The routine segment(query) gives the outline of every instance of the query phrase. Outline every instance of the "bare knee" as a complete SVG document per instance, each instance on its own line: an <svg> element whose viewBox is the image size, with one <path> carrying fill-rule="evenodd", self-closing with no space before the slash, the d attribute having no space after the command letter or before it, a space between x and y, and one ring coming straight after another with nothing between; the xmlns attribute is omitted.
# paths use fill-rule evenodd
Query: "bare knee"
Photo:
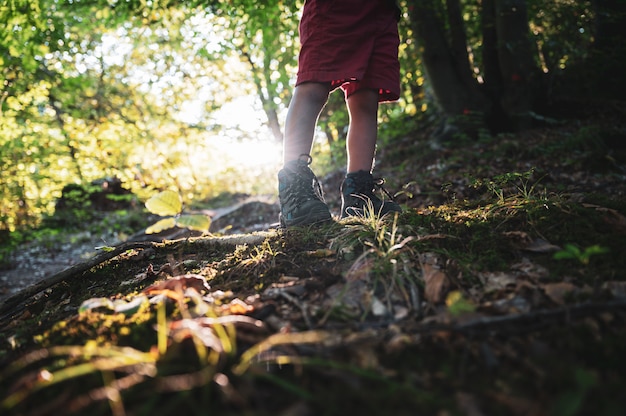
<svg viewBox="0 0 626 416"><path fill-rule="evenodd" d="M326 102L328 99L330 89L328 85L324 83L311 82L307 82L298 85L294 90L293 99L296 100L301 100L309 102L321 108Z"/></svg>
<svg viewBox="0 0 626 416"><path fill-rule="evenodd" d="M351 117L357 117L361 115L370 116L377 113L378 107L378 93L373 90L360 90L347 97L347 104Z"/></svg>

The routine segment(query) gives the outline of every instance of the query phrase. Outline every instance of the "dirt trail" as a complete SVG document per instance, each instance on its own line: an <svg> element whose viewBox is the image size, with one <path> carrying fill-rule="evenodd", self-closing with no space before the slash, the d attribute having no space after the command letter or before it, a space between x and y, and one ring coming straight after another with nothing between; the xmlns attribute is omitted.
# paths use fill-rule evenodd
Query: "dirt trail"
<svg viewBox="0 0 626 416"><path fill-rule="evenodd" d="M50 276L93 257L99 253L97 247L104 246L114 246L127 241L140 241L184 238L188 235L185 230L176 229L155 235L146 235L142 230L131 236L120 239L117 234L99 235L95 234L88 230L78 232L65 236L65 242L56 241L46 242L37 241L24 244L13 253L11 263L14 267L8 270L0 270L0 304L10 297L24 289L41 281ZM275 201L268 197L251 197L226 207L213 210L202 211L212 218L211 232L226 235L245 233L267 229L273 226L278 217L278 207Z"/></svg>

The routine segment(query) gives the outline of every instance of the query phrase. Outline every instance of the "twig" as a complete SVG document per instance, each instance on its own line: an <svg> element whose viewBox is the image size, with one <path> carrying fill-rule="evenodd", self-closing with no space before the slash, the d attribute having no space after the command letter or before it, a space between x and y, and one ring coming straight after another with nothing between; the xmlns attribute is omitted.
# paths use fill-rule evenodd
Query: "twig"
<svg viewBox="0 0 626 416"><path fill-rule="evenodd" d="M443 331L447 331L465 334L474 334L495 332L499 334L514 333L521 333L537 331L556 323L568 324L574 320L615 310L626 310L626 301L621 300L602 302L588 302L546 310L540 310L527 313L513 314L498 316L488 316L480 317L463 322L437 323L432 324L416 322L408 328L408 332L421 333L425 334ZM508 329L502 328L508 325Z"/></svg>
<svg viewBox="0 0 626 416"><path fill-rule="evenodd" d="M500 335L538 331L546 327L556 324L568 324L575 320L611 311L622 310L626 311L626 300L618 300L603 302L589 302L547 310L542 310L526 313L478 317L464 322L430 323L419 320L385 320L346 325L328 325L323 329L330 330L341 330L360 331L370 328L386 328L390 325L399 325L406 334L418 334L428 335L441 332L451 332L463 334L481 334L496 333Z"/></svg>

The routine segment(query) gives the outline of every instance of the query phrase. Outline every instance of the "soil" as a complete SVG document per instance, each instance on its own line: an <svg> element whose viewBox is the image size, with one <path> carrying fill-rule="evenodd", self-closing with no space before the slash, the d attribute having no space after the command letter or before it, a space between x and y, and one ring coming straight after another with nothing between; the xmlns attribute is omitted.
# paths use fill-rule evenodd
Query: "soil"
<svg viewBox="0 0 626 416"><path fill-rule="evenodd" d="M276 229L277 207L273 200L245 200L215 215L210 236L168 235L162 243L139 233L114 249L8 297L0 307L0 360L7 367L0 378L2 414L171 414L176 413L240 415L440 414L617 415L625 410L626 365L622 358L626 332L626 257L618 255L626 250L626 124L618 109L544 126L516 135L457 139L454 143L434 140L428 131L381 146L377 171L406 210L395 219L355 218L288 230ZM322 178L333 214L338 212L337 190L343 174L339 170ZM78 261L80 248L63 259ZM36 263L22 275L45 266ZM42 255L33 245L32 256Z"/></svg>
<svg viewBox="0 0 626 416"><path fill-rule="evenodd" d="M0 303L21 291L55 274L87 260L98 253L97 247L119 245L126 241L152 241L173 240L191 236L193 234L179 228L148 236L142 229L130 236L112 232L108 232L98 235L88 230L81 230L63 235L62 241L55 239L47 244L41 241L34 241L22 245L12 253L9 261L10 267L0 271ZM230 206L203 211L212 218L210 232L225 235L239 234L275 228L278 217L279 207L275 197L267 196L246 196L236 195ZM115 216L114 212L108 215Z"/></svg>

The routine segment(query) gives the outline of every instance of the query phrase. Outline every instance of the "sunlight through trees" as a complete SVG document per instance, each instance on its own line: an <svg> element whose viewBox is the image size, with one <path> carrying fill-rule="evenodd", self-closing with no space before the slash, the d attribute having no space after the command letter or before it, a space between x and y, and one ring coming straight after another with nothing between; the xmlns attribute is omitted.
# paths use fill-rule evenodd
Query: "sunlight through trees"
<svg viewBox="0 0 626 416"><path fill-rule="evenodd" d="M192 199L207 198L225 191L274 193L274 176L279 158L283 119L295 77L298 48L298 15L303 1L148 1L109 1L25 0L0 4L0 20L8 28L0 37L0 162L3 170L0 186L0 229L11 230L37 224L42 215L51 213L63 187L69 183L86 183L102 177L117 177L142 200L154 190L173 189ZM624 18L617 8L603 11L604 20L595 19L596 2L523 0L523 14L511 15L517 29L492 33L487 25L495 15L488 12L492 2L469 0L416 2L403 0L400 25L403 92L398 104L381 107L381 146L419 126L433 128L435 138L450 133L473 136L531 125L538 120L552 94L567 91L572 82L582 94L591 74L600 78L591 88L606 84L601 71L585 72L586 57L608 57L607 51L591 55L598 34L605 44L613 32L600 29L617 27ZM320 117L319 133L326 149L343 148L347 116L340 95L334 94ZM604 73L616 73L613 59L602 60ZM513 10L510 2L497 3L500 11ZM505 56L502 41L516 52ZM568 79L561 76L569 68L577 69ZM514 88L519 80L524 88Z"/></svg>

